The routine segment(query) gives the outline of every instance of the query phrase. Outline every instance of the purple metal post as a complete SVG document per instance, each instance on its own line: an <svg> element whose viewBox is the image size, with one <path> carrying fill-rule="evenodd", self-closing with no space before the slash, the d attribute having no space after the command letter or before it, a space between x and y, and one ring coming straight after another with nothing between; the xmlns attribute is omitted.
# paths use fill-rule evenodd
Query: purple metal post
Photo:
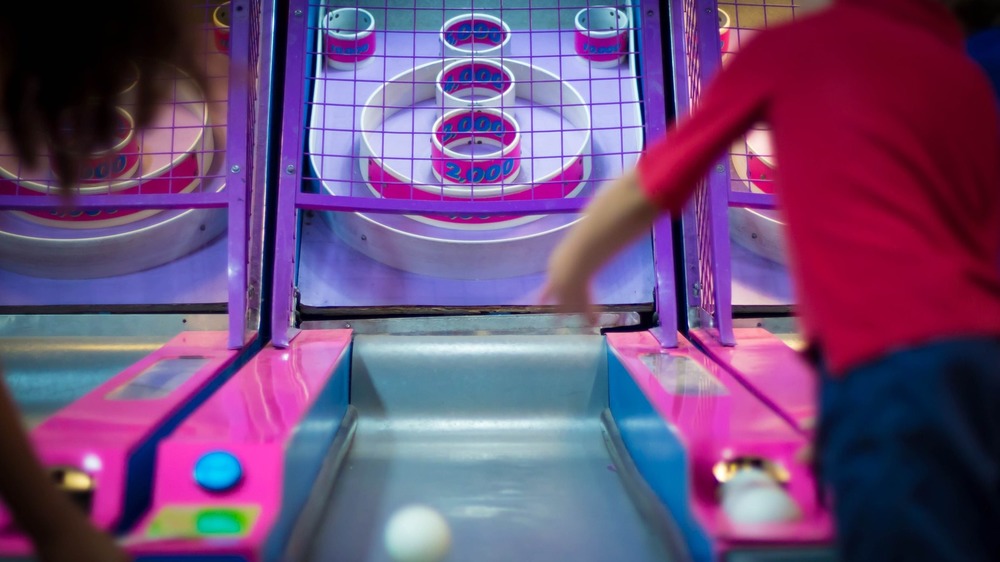
<svg viewBox="0 0 1000 562"><path fill-rule="evenodd" d="M253 82L231 78L229 85L227 124L228 140L225 168L229 196L228 231L228 302L229 332L228 345L232 348L239 348L246 344L256 326L247 325L251 309L249 289L251 285L250 259L261 260L264 176L263 166L266 161L267 127L259 127L259 121L267 115L267 72L262 72L261 59L262 47L270 44L270 26L263 26L261 22L270 22L273 15L271 4L256 0L239 0L232 3L232 20L230 40L231 64L230 76L238 76L239 69L249 69ZM252 229L251 208L248 202L252 197L260 209L253 216L259 228ZM255 199L252 188L255 184L259 187ZM257 278L259 283L260 268L256 266Z"/></svg>
<svg viewBox="0 0 1000 562"><path fill-rule="evenodd" d="M275 244L273 299L272 306L272 343L279 347L286 347L292 336L291 315L295 306L293 290L296 253L297 216L296 199L299 193L302 179L301 174L302 148L303 144L304 72L309 50L307 43L308 0L290 0L289 5L284 91L285 102L283 115L280 154L280 178L278 185L277 222Z"/></svg>
<svg viewBox="0 0 1000 562"><path fill-rule="evenodd" d="M228 331L228 344L230 348L239 348L244 344L246 325L247 293L247 278L246 274L248 235L247 198L251 165L248 159L248 124L253 122L246 82L239 79L230 79L228 91L227 124L227 145L224 170L229 198L228 217ZM240 76L232 71L242 67L253 69L249 47L250 31L249 20L252 16L247 0L236 0L231 3L230 50L230 76Z"/></svg>
<svg viewBox="0 0 1000 562"><path fill-rule="evenodd" d="M690 288L692 304L696 303L700 323L713 331L723 345L735 345L732 327L731 262L728 227L729 185L729 168L724 158L715 165L699 187L691 204L684 214L687 219L694 219L696 252L686 274L697 273L697 283ZM721 67L721 45L718 37L717 8L715 0L685 0L672 4L672 27L675 58L675 78L678 115L695 109L703 87Z"/></svg>
<svg viewBox="0 0 1000 562"><path fill-rule="evenodd" d="M179 209L220 208L229 205L229 196L221 192L211 193L196 191L190 193L178 194L135 194L121 195L109 194L81 196L73 200L74 207L82 209L96 209L110 207L125 209ZM0 209L12 210L60 208L64 201L56 195L28 196L22 195L0 195Z"/></svg>
<svg viewBox="0 0 1000 562"><path fill-rule="evenodd" d="M691 92L686 43L688 35L685 31L686 12L688 2L671 2L670 7L670 33L674 87L674 105L676 115L681 115L690 110ZM692 280L699 278L700 266L697 252L690 251L698 246L695 209L693 204L688 204L681 213L685 269L683 279ZM690 280L684 288L689 308L700 308L702 300L698 282Z"/></svg>
<svg viewBox="0 0 1000 562"><path fill-rule="evenodd" d="M247 212L249 228L248 234L247 309L245 317L249 330L258 329L260 325L262 298L261 286L263 271L263 244L265 220L266 181L269 176L268 155L270 129L271 77L273 41L274 1L261 0L260 15L251 21L252 37L258 38L255 44L256 73L257 87L249 89L253 99L252 107L255 112L249 163L251 164L249 197L250 203Z"/></svg>
<svg viewBox="0 0 1000 562"><path fill-rule="evenodd" d="M640 6L641 30L644 48L642 78L645 112L646 138L647 146L650 141L663 135L666 129L664 82L661 29L659 3L649 0L643 0ZM663 218L654 225L653 236L656 291L655 304L660 323L654 333L661 344L666 347L677 347L676 288L675 284L671 226L669 218Z"/></svg>
<svg viewBox="0 0 1000 562"><path fill-rule="evenodd" d="M730 191L728 197L728 204L732 207L739 207L768 210L772 210L777 208L777 204L776 197L772 194L762 193L746 192Z"/></svg>
<svg viewBox="0 0 1000 562"><path fill-rule="evenodd" d="M707 186L709 197L707 218L709 222L711 253L714 259L709 265L710 274L713 279L714 299L714 309L711 326L715 327L719 341L724 345L735 345L732 323L732 290L731 253L728 223L728 202L730 181L728 164L725 157L708 175ZM696 21L697 41L701 55L702 83L706 83L721 67L721 44L719 38L717 4L715 0L699 0Z"/></svg>

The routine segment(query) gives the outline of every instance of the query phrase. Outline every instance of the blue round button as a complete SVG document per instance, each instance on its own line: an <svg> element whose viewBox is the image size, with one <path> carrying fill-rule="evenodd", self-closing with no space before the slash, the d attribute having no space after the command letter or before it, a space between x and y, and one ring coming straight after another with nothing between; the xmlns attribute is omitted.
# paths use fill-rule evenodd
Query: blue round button
<svg viewBox="0 0 1000 562"><path fill-rule="evenodd" d="M215 451L204 454L196 463L193 474L195 482L202 488L211 492L224 492L232 489L241 481L243 474L242 467L238 459L231 453L224 451Z"/></svg>

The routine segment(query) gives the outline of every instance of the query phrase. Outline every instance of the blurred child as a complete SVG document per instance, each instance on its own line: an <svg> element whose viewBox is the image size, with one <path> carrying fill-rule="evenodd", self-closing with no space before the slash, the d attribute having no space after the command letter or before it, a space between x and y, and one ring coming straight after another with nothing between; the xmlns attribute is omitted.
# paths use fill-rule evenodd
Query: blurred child
<svg viewBox="0 0 1000 562"><path fill-rule="evenodd" d="M117 95L133 76L133 64L139 68L140 76L135 115L139 128L149 123L173 72L170 66L181 68L202 82L203 69L194 63L196 53L202 52L204 43L195 32L202 26L203 14L191 12L191 0L106 0L84 3L60 1L8 2L0 12L0 127L10 136L21 160L32 165L43 151L51 156L55 175L64 189L77 185L85 156L113 143ZM41 562L115 562L129 559L110 537L94 528L83 513L53 486L30 446L14 405L5 387L0 383L0 495L17 524L33 542Z"/></svg>
<svg viewBox="0 0 1000 562"><path fill-rule="evenodd" d="M839 0L822 10L757 35L716 76L692 113L646 151L636 168L610 184L589 204L585 218L552 253L545 295L566 310L590 310L589 280L611 256L647 230L661 212L679 212L698 181L733 142L758 121L770 126L780 172L775 184L787 223L790 265L799 298L798 313L822 379L818 452L823 475L832 490L841 557L848 562L903 560L963 561L1000 559L1000 350L1000 130L989 80L964 51L963 28L953 14L997 13L997 0Z"/></svg>

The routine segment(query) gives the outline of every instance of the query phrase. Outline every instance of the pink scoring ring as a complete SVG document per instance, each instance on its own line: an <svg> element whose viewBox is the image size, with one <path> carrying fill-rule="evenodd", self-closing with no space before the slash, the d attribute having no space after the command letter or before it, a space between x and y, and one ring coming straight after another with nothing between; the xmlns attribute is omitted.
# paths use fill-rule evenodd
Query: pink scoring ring
<svg viewBox="0 0 1000 562"><path fill-rule="evenodd" d="M574 19L576 31L575 36L575 49L577 54L595 67L616 67L629 51L629 19L625 12L611 6L602 6L583 9L579 11Z"/></svg>
<svg viewBox="0 0 1000 562"><path fill-rule="evenodd" d="M505 57L510 55L511 31L509 26L499 18L484 14L471 13L454 17L445 22L439 33L443 56L464 58L473 56L480 57Z"/></svg>
<svg viewBox="0 0 1000 562"><path fill-rule="evenodd" d="M133 117L127 111L117 106L115 110L117 119L115 134L116 142L112 147L95 153L85 161L83 171L81 175L81 182L85 184L102 183L115 180L130 178L134 176L138 168L140 159L140 150Z"/></svg>
<svg viewBox="0 0 1000 562"><path fill-rule="evenodd" d="M203 94L197 84L185 75L179 73L174 102L179 111L190 111L200 123L199 132L180 154L171 153L162 166L146 171L139 177L115 179L106 178L102 183L85 183L73 190L77 195L110 194L152 194L185 193L195 190L201 183L202 177L211 167L214 151L214 139L208 127L208 114ZM51 226L66 228L96 228L129 222L155 214L160 211L143 209L107 210L100 209L76 210L65 213L59 211L39 209L12 212L27 220ZM21 179L15 169L0 168L0 194L7 195L40 196L54 193L55 183L51 180Z"/></svg>
<svg viewBox="0 0 1000 562"><path fill-rule="evenodd" d="M376 197L395 199L433 201L469 201L475 192L475 201L520 201L574 197L582 191L591 173L591 120L589 106L574 87L550 71L512 59L504 62L516 78L516 96L538 105L558 108L571 131L578 132L579 144L562 156L559 167L527 182L515 184L506 183L481 185L436 183L424 183L407 176L411 166L395 167L378 152L381 144L371 136L382 129L384 122L401 109L434 97L435 87L433 79L449 61L433 61L402 72L379 86L368 99L361 113L359 168L364 182ZM457 229L479 229L502 228L536 220L541 216L478 216L406 215L411 219L436 226Z"/></svg>
<svg viewBox="0 0 1000 562"><path fill-rule="evenodd" d="M521 138L519 127L513 117L499 109L489 108L474 109L457 109L447 112L435 122L432 131L432 145L431 149L432 169L436 178L446 184L464 185L481 184L495 184L508 181L517 176L520 170ZM455 151L452 147L471 144L496 146L501 149L487 154L466 154ZM471 196L476 197L476 191L474 187Z"/></svg>
<svg viewBox="0 0 1000 562"><path fill-rule="evenodd" d="M490 59L457 60L448 64L436 76L436 101L438 106L446 110L454 108L489 107L512 108L515 102L515 79L513 73L499 62ZM491 96L484 99L476 96Z"/></svg>
<svg viewBox="0 0 1000 562"><path fill-rule="evenodd" d="M366 10L359 8L342 8L328 12L324 17L322 27L325 32L325 55L330 66L342 70L348 70L370 63L376 50L375 23L374 16Z"/></svg>
<svg viewBox="0 0 1000 562"><path fill-rule="evenodd" d="M720 45L722 54L730 53L731 23L731 19L728 12L718 7L719 21Z"/></svg>

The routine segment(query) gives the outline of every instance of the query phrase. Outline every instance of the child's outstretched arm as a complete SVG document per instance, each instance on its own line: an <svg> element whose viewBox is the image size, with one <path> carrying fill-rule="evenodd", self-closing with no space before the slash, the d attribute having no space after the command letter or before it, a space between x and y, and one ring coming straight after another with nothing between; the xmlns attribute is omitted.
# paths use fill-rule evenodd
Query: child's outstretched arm
<svg viewBox="0 0 1000 562"><path fill-rule="evenodd" d="M47 473L35 455L28 441L15 406L5 386L0 382L0 449L3 459L0 463L0 495L18 526L34 543L40 562L116 562L129 560L125 552L117 547L112 538L102 533L92 526L85 515L47 478Z"/></svg>
<svg viewBox="0 0 1000 562"><path fill-rule="evenodd" d="M665 137L652 143L640 159L637 167L601 189L585 210L585 217L554 250L549 262L549 277L543 292L543 302L554 302L565 312L592 312L589 285L594 274L619 251L649 229L660 212L676 212L680 210L710 166L736 138L757 121L766 117L767 101L774 82L773 77L760 75L774 56L763 37L757 37L713 81L696 109L672 128Z"/></svg>
<svg viewBox="0 0 1000 562"><path fill-rule="evenodd" d="M589 281L601 266L628 244L648 230L660 212L656 205L650 201L640 187L635 171L631 171L603 188L586 209L585 218L578 227L572 230L554 251L549 261L549 276L543 295L544 300L556 302L562 311L571 312L585 311L590 315Z"/></svg>

